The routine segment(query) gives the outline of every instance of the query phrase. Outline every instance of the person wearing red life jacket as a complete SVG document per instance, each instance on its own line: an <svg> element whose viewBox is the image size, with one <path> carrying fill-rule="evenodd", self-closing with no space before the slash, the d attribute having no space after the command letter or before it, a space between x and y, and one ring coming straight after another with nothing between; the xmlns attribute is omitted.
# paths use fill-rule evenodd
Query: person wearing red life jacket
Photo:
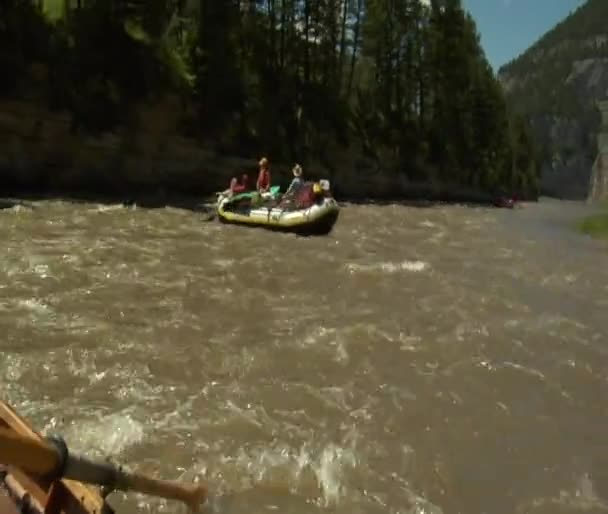
<svg viewBox="0 0 608 514"><path fill-rule="evenodd" d="M271 182L271 178L269 160L264 156L259 162L259 171L258 178L256 184L256 190L261 194L270 192Z"/></svg>
<svg viewBox="0 0 608 514"><path fill-rule="evenodd" d="M233 177L230 184L230 191L234 194L238 194L247 191L248 187L248 174L243 174L241 178L240 184L236 177Z"/></svg>

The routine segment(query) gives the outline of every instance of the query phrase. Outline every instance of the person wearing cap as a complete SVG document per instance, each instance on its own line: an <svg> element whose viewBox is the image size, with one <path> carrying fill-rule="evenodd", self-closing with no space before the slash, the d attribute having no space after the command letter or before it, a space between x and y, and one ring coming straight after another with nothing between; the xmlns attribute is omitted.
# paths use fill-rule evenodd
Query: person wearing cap
<svg viewBox="0 0 608 514"><path fill-rule="evenodd" d="M292 172L294 177L284 195L284 197L295 195L297 193L304 183L302 176L302 170L301 165L297 164L293 167Z"/></svg>
<svg viewBox="0 0 608 514"><path fill-rule="evenodd" d="M271 178L268 159L264 156L259 162L259 172L256 187L257 190L260 194L269 192L271 184Z"/></svg>

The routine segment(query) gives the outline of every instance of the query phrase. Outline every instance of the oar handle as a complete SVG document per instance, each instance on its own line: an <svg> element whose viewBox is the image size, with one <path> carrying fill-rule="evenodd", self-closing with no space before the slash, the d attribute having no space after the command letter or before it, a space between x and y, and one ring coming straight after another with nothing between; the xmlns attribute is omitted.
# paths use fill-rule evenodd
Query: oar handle
<svg viewBox="0 0 608 514"><path fill-rule="evenodd" d="M128 472L108 462L95 462L79 455L70 454L64 441L59 438L37 440L0 428L0 458L2 463L14 466L33 474L50 476L54 479L65 478L126 491L133 491L165 498L179 500L185 503L195 512L206 499L208 492L206 486L160 480L136 473Z"/></svg>
<svg viewBox="0 0 608 514"><path fill-rule="evenodd" d="M56 447L43 441L21 435L8 429L0 427L0 458L2 463L14 466L36 475L50 475L60 470L61 464L61 454Z"/></svg>

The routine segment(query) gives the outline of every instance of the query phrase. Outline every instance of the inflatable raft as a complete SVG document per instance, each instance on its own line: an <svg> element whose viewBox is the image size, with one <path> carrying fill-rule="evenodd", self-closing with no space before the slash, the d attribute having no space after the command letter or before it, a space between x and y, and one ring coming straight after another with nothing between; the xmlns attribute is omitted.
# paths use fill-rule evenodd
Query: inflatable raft
<svg viewBox="0 0 608 514"><path fill-rule="evenodd" d="M516 203L514 199L512 198L503 197L496 199L493 203L494 207L512 209L515 207Z"/></svg>
<svg viewBox="0 0 608 514"><path fill-rule="evenodd" d="M98 488L74 481L65 479L54 481L30 474L2 463L2 455L0 455L0 513L5 514L31 513L38 514L113 514L113 510L103 499ZM41 440L40 435L36 433L26 421L4 402L0 402L0 428L16 434L37 440Z"/></svg>
<svg viewBox="0 0 608 514"><path fill-rule="evenodd" d="M324 180L314 183L306 183L294 197L289 199L282 199L278 187L274 186L265 198L252 191L232 196L223 194L219 195L217 205L217 215L221 222L264 228L272 230L296 233L302 235L326 235L331 232L338 218L340 209L338 204L330 193L329 181Z"/></svg>

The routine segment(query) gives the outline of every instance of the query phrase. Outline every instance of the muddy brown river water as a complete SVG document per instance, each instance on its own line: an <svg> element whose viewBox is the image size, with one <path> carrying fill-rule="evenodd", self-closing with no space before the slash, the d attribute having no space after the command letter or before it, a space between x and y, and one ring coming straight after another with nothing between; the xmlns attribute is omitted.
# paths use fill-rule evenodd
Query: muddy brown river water
<svg viewBox="0 0 608 514"><path fill-rule="evenodd" d="M2 396L44 432L61 432L73 449L97 457L109 455L132 468L169 479L206 479L214 493L208 509L216 513L479 514L606 512L608 506L608 245L575 233L570 225L590 208L582 204L544 200L512 211L463 207L345 206L332 235L320 238L305 238L205 222L202 215L179 209L154 209L48 201L0 210L0 388ZM136 494L113 493L109 500L119 513L186 512L180 504Z"/></svg>

